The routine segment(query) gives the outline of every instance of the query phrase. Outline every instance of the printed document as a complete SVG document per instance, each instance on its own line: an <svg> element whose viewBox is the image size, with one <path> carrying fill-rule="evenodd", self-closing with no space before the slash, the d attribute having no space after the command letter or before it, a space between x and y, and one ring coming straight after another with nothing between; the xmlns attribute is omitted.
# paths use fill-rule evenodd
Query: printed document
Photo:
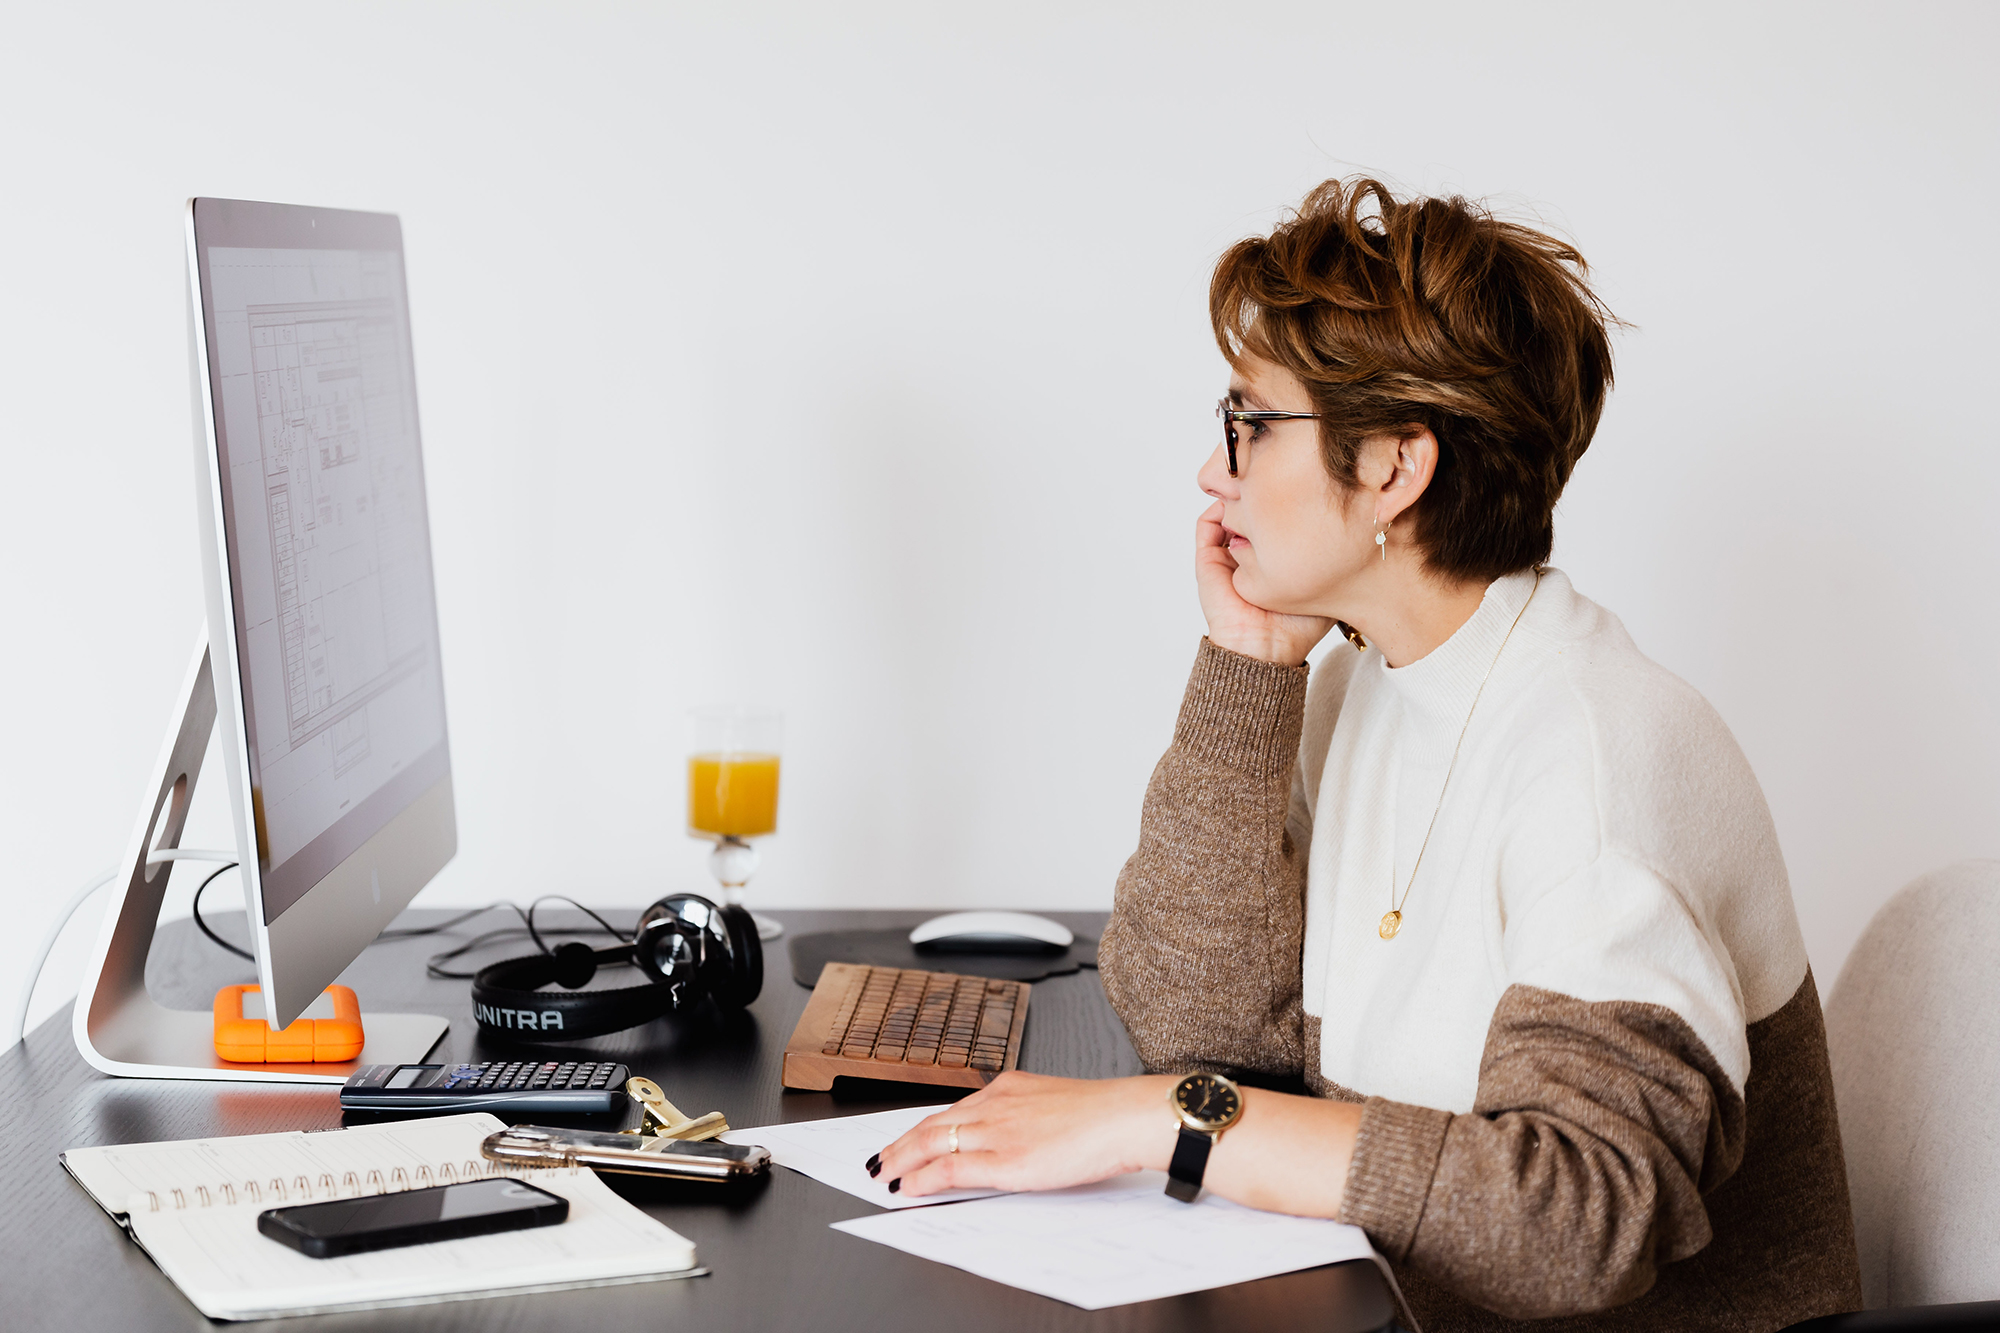
<svg viewBox="0 0 2000 1333"><path fill-rule="evenodd" d="M1094 1310L1208 1289L1347 1260L1371 1259L1395 1288L1393 1277L1359 1228L1327 1220L1301 1218L1249 1209L1207 1194L1187 1205L1164 1194L1165 1173L1145 1171L1059 1191L1009 1194L947 1207L878 1215L834 1223L834 1229L1086 1309Z"/></svg>
<svg viewBox="0 0 2000 1333"><path fill-rule="evenodd" d="M910 1129L946 1106L924 1106L875 1113L729 1131L720 1136L725 1143L761 1145L770 1151L773 1162L885 1208L900 1209L989 1197L1002 1192L988 1189L952 1191L918 1198L888 1192L889 1177L870 1178L865 1168L866 1161Z"/></svg>

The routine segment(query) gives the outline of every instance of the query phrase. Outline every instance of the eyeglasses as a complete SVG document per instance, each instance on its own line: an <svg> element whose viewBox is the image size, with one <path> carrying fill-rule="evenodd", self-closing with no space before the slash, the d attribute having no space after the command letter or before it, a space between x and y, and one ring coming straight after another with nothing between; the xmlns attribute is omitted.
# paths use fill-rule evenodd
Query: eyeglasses
<svg viewBox="0 0 2000 1333"><path fill-rule="evenodd" d="M1234 409L1230 405L1227 397L1218 401L1217 414L1222 422L1229 477L1239 477L1238 439L1235 424L1239 422L1265 422L1320 418L1325 414L1279 411Z"/></svg>

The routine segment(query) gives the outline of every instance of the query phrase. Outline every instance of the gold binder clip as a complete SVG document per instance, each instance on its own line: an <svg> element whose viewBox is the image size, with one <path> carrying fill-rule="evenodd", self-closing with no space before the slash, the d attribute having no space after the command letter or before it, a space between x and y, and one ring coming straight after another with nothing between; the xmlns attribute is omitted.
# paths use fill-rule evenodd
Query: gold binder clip
<svg viewBox="0 0 2000 1333"><path fill-rule="evenodd" d="M676 1124L688 1120L666 1098L659 1086L651 1080L643 1077L633 1077L628 1080L625 1090L632 1099L640 1104L642 1111L642 1124L624 1132L646 1136L654 1136Z"/></svg>
<svg viewBox="0 0 2000 1333"><path fill-rule="evenodd" d="M696 1118L687 1117L669 1101L656 1083L644 1077L633 1077L626 1083L626 1093L642 1107L642 1124L621 1132L649 1138L694 1141L712 1139L730 1128L721 1112L712 1112Z"/></svg>

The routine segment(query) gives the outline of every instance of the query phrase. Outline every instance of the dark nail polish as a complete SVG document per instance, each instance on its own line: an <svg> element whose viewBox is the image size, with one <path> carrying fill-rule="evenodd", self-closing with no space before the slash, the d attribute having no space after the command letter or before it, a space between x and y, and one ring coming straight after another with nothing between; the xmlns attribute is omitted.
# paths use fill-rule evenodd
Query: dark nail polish
<svg viewBox="0 0 2000 1333"><path fill-rule="evenodd" d="M866 1169L873 1175L879 1170L880 1164L880 1154L871 1155L865 1164Z"/></svg>
<svg viewBox="0 0 2000 1333"><path fill-rule="evenodd" d="M898 1193L900 1189L901 1177L893 1179L889 1184L888 1189L890 1193Z"/></svg>

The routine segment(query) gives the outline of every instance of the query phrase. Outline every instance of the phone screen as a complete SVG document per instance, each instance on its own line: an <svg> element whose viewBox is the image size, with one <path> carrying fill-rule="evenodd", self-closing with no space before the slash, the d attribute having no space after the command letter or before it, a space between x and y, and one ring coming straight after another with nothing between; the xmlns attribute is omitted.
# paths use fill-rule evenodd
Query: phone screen
<svg viewBox="0 0 2000 1333"><path fill-rule="evenodd" d="M299 1206L283 1210L288 1226L305 1235L325 1240L524 1211L563 1202L556 1196L518 1180L498 1178L481 1181Z"/></svg>

